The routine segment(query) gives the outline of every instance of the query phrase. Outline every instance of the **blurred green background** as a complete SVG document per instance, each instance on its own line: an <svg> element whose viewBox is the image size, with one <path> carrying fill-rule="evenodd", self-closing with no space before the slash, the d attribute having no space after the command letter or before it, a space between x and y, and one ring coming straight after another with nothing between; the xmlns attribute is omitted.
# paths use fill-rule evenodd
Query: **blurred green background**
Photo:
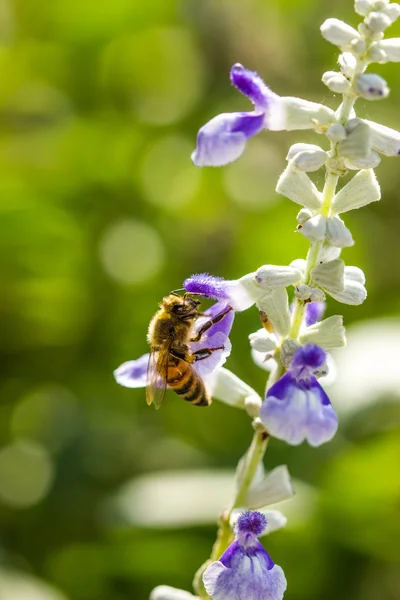
<svg viewBox="0 0 400 600"><path fill-rule="evenodd" d="M245 413L214 402L209 410L194 409L170 394L159 413L146 406L143 390L125 390L114 383L113 368L146 352L146 329L160 299L192 273L204 271L234 279L266 263L285 264L306 254L307 240L293 233L298 207L273 192L291 142L327 143L310 132L265 133L252 140L240 161L219 170L194 168L190 160L198 128L218 112L248 110L250 104L229 85L229 66L238 61L259 72L274 91L337 106L339 101L320 82L323 71L336 68L337 50L321 38L318 28L325 18L336 17L357 24L350 0L327 3L310 0L0 0L0 318L0 600L145 600L153 586L163 583L190 590L193 573L208 556L215 534L214 518L230 494L234 467L251 439L250 423ZM358 309L329 302L328 314L342 313L349 328L349 347L337 354L339 377L329 392L340 415L340 430L334 441L319 449L293 448L272 440L267 455L268 468L288 463L299 494L281 509L290 517L287 529L264 540L274 560L284 568L288 581L287 600L400 599L399 541L400 535L400 268L400 162L385 158L377 170L384 200L345 216L357 244L343 253L345 261L366 270L369 297ZM247 336L260 326L255 309L237 316L232 336L233 350L227 366L262 394L266 376L251 360ZM358 102L358 114L400 129L400 66L391 64L376 67L391 87L391 98L381 103ZM400 36L399 23L389 33Z"/></svg>

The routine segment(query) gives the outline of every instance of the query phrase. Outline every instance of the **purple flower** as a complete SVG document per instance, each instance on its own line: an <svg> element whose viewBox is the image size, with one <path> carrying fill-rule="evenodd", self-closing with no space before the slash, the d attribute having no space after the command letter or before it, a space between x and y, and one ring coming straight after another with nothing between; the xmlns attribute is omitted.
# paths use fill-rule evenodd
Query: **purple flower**
<svg viewBox="0 0 400 600"><path fill-rule="evenodd" d="M236 525L236 539L227 549L218 561L212 563L203 574L203 581L207 592L213 600L281 600L286 589L287 583L282 568L276 565L257 538L262 534L267 525L267 520L261 513L248 511L242 514L239 518Z"/></svg>
<svg viewBox="0 0 400 600"><path fill-rule="evenodd" d="M215 117L202 127L198 133L196 149L192 155L193 163L197 166L221 166L234 161L242 155L248 139L258 133L264 128L268 128L268 114L273 104L279 103L279 97L270 90L257 73L248 70L239 64L235 64L231 70L230 76L232 84L241 92L249 98L254 106L254 110L250 112L224 113Z"/></svg>
<svg viewBox="0 0 400 600"><path fill-rule="evenodd" d="M199 342L190 342L189 347L191 352L204 348L215 348L223 346L224 350L218 350L214 352L208 357L192 364L201 377L205 377L210 374L218 368L225 362L231 351L231 344L228 337L231 329L234 317L234 312L230 311L221 320L210 327L203 335ZM124 387L135 388L145 387L147 382L147 373L149 354L146 354L135 360L128 361L119 366L114 372L114 376L117 382ZM205 311L204 316L198 318L195 322L193 332L193 337L205 321L223 312L227 306L227 301L224 302L218 302Z"/></svg>
<svg viewBox="0 0 400 600"><path fill-rule="evenodd" d="M206 297L226 302L236 311L241 311L246 309L253 305L261 295L265 294L265 291L255 285L254 278L254 273L248 274L237 280L227 280L204 273L200 273L191 276L184 281L184 288L189 292L202 295Z"/></svg>
<svg viewBox="0 0 400 600"><path fill-rule="evenodd" d="M308 344L300 348L294 353L289 370L268 391L260 412L260 417L272 436L283 440L292 445L298 445L306 439L311 446L318 446L330 440L335 435L338 425L338 418L325 392L314 375L325 362L326 354L324 350L316 345Z"/></svg>

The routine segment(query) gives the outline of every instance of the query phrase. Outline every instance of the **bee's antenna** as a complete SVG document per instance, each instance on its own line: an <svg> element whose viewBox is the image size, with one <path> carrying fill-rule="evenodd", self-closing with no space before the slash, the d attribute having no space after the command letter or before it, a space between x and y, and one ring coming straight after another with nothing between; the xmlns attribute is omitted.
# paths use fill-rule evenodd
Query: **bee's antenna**
<svg viewBox="0 0 400 600"><path fill-rule="evenodd" d="M179 288L181 289L177 289L170 292L173 295L179 296L179 292L184 292L186 291L185 288Z"/></svg>

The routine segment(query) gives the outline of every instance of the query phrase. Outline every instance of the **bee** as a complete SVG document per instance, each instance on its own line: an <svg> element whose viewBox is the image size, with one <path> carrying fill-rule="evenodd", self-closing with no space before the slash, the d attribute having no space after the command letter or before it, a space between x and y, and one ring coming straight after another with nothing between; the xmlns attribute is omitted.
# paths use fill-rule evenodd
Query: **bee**
<svg viewBox="0 0 400 600"><path fill-rule="evenodd" d="M181 296L174 292L162 299L159 311L155 314L150 323L147 338L151 348L147 376L146 399L148 404L154 403L156 410L160 407L164 399L167 386L172 389L185 400L197 406L210 406L211 398L202 379L193 366L195 362L205 359L218 350L224 350L223 346L215 348L203 348L192 352L190 348L190 342L199 342L206 331L213 325L221 320L232 309L228 306L219 314L207 321L195 332L194 325L197 318L204 315L197 310L201 300L190 297L186 294Z"/></svg>

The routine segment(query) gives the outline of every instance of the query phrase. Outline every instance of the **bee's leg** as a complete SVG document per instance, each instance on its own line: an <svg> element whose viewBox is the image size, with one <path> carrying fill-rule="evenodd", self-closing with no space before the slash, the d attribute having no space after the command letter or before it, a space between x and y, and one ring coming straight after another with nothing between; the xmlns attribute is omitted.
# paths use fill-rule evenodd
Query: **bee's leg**
<svg viewBox="0 0 400 600"><path fill-rule="evenodd" d="M191 364L207 358L214 352L218 350L224 350L224 346L220 346L220 347L200 349L192 353L179 353L174 350L170 350L170 354L175 357L185 361L186 362Z"/></svg>
<svg viewBox="0 0 400 600"><path fill-rule="evenodd" d="M204 333L209 329L215 324L221 321L232 309L229 305L226 309L211 319L207 321L202 325L197 333L194 337L189 340L192 342L196 342L200 341Z"/></svg>

